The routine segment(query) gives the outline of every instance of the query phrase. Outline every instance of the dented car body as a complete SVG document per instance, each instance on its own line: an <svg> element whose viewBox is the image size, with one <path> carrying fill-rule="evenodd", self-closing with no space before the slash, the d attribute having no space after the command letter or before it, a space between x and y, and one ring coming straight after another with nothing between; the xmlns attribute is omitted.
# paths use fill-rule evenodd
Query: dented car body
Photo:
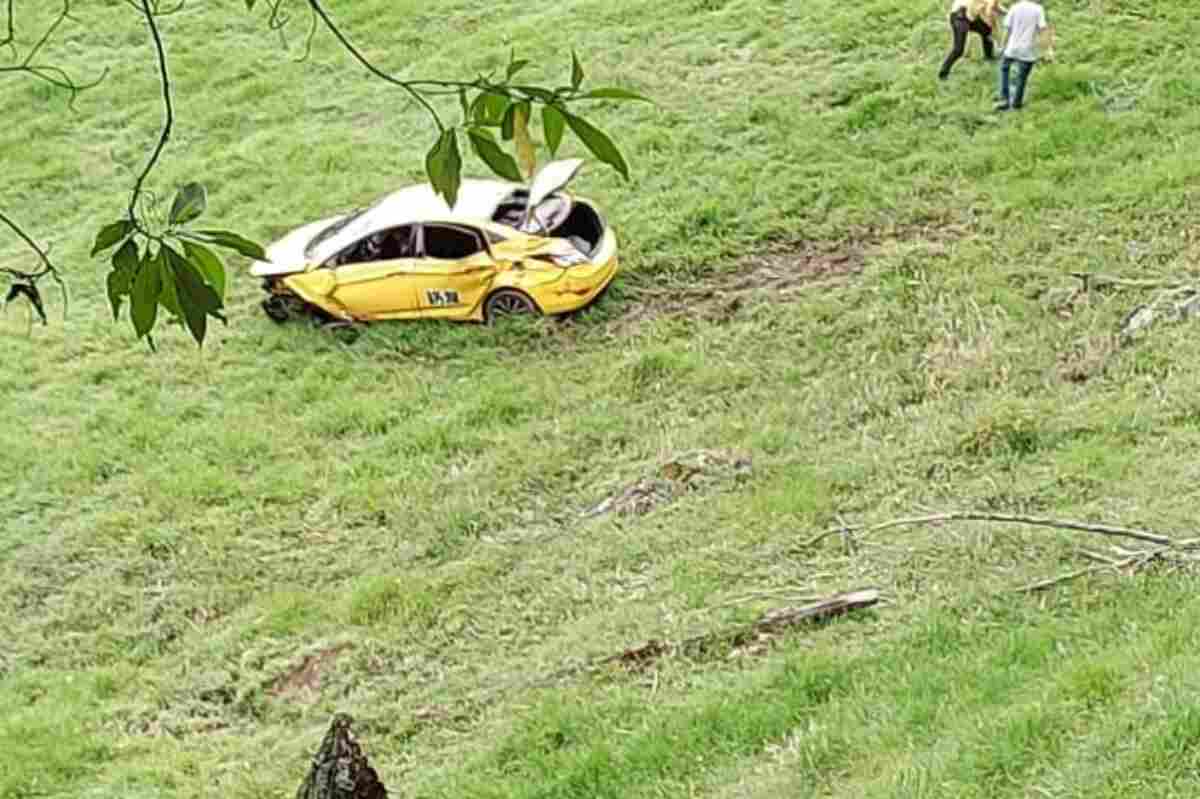
<svg viewBox="0 0 1200 799"><path fill-rule="evenodd" d="M528 186L500 180L463 180L453 209L427 184L413 185L388 195L366 209L318 221L293 231L266 249L267 259L253 262L251 273L262 278L268 296L262 307L271 318L281 321L296 313L310 313L327 320L344 322L420 318L490 321L503 315L529 313L557 314L583 308L608 286L618 268L616 237L592 203L562 190L584 164L579 158L547 163Z"/></svg>

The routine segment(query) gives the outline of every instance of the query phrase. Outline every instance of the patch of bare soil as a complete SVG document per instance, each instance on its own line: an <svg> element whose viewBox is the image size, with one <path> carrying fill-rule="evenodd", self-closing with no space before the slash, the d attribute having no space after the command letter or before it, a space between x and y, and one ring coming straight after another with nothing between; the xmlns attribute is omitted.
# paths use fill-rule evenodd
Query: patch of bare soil
<svg viewBox="0 0 1200 799"><path fill-rule="evenodd" d="M348 642L318 651L313 654L305 656L299 665L277 678L266 693L276 697L315 697L320 688L322 672L344 651L352 647Z"/></svg>
<svg viewBox="0 0 1200 799"><path fill-rule="evenodd" d="M787 302L810 289L841 285L860 273L870 257L897 243L924 242L941 252L943 242L963 237L967 228L948 220L932 220L926 224L855 230L845 241L810 241L769 244L762 252L745 254L732 265L707 278L682 283L677 287L631 288L634 299L625 313L610 324L618 330L663 317L682 317L713 322L729 321L744 309L763 302Z"/></svg>
<svg viewBox="0 0 1200 799"><path fill-rule="evenodd" d="M745 256L733 268L707 278L682 284L677 288L633 289L634 303L612 324L622 327L663 317L681 316L715 322L727 321L748 305L764 301L785 301L802 290L816 286L835 284L846 277L860 272L864 261L863 252L857 249L822 251L808 244L790 248Z"/></svg>
<svg viewBox="0 0 1200 799"><path fill-rule="evenodd" d="M703 490L716 484L731 481L749 473L752 463L749 456L725 451L700 450L675 456L648 474L614 492L583 513L586 518L612 513L622 516L640 516L685 494Z"/></svg>

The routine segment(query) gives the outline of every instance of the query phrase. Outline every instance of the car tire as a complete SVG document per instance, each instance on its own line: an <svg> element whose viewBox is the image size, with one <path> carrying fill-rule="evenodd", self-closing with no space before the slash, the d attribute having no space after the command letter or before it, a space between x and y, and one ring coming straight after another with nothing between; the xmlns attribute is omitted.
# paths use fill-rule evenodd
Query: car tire
<svg viewBox="0 0 1200 799"><path fill-rule="evenodd" d="M261 307L268 317L277 323L283 323L293 318L303 318L312 314L315 310L301 299L290 292L269 294L261 303Z"/></svg>
<svg viewBox="0 0 1200 799"><path fill-rule="evenodd" d="M284 298L278 295L273 295L262 301L261 306L266 315L273 321L277 323L285 323L290 317L290 312L288 304Z"/></svg>
<svg viewBox="0 0 1200 799"><path fill-rule="evenodd" d="M500 289L489 295L484 305L484 319L487 324L494 324L502 319L520 316L529 316L540 315L540 310L531 298L523 292L513 289Z"/></svg>

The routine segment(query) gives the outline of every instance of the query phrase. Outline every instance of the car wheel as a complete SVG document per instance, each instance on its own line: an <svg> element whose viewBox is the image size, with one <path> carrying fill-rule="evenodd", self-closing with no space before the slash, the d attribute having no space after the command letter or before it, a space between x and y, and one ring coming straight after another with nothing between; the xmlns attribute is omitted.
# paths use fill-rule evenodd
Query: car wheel
<svg viewBox="0 0 1200 799"><path fill-rule="evenodd" d="M511 317L537 315L539 311L531 298L522 292L511 289L501 289L490 295L485 302L484 311L485 322L492 324L500 320Z"/></svg>
<svg viewBox="0 0 1200 799"><path fill-rule="evenodd" d="M294 317L303 317L311 313L310 307L301 299L290 293L271 294L260 304L268 317L278 323L282 323Z"/></svg>
<svg viewBox="0 0 1200 799"><path fill-rule="evenodd" d="M288 304L284 298L278 295L273 295L262 301L261 306L266 315L272 320L278 323L282 323L288 320L290 316Z"/></svg>

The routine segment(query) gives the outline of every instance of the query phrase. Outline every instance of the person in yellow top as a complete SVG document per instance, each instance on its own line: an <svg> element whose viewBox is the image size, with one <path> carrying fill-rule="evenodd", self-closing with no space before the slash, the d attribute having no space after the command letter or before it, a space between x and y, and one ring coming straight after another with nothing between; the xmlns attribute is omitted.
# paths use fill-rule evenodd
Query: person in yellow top
<svg viewBox="0 0 1200 799"><path fill-rule="evenodd" d="M982 40L985 60L995 60L994 45L992 35L999 14L1005 11L999 4L999 0L952 0L949 20L952 32L953 40L951 51L944 60L938 75L941 80L947 79L954 64L964 53L969 33L973 31L979 34Z"/></svg>

